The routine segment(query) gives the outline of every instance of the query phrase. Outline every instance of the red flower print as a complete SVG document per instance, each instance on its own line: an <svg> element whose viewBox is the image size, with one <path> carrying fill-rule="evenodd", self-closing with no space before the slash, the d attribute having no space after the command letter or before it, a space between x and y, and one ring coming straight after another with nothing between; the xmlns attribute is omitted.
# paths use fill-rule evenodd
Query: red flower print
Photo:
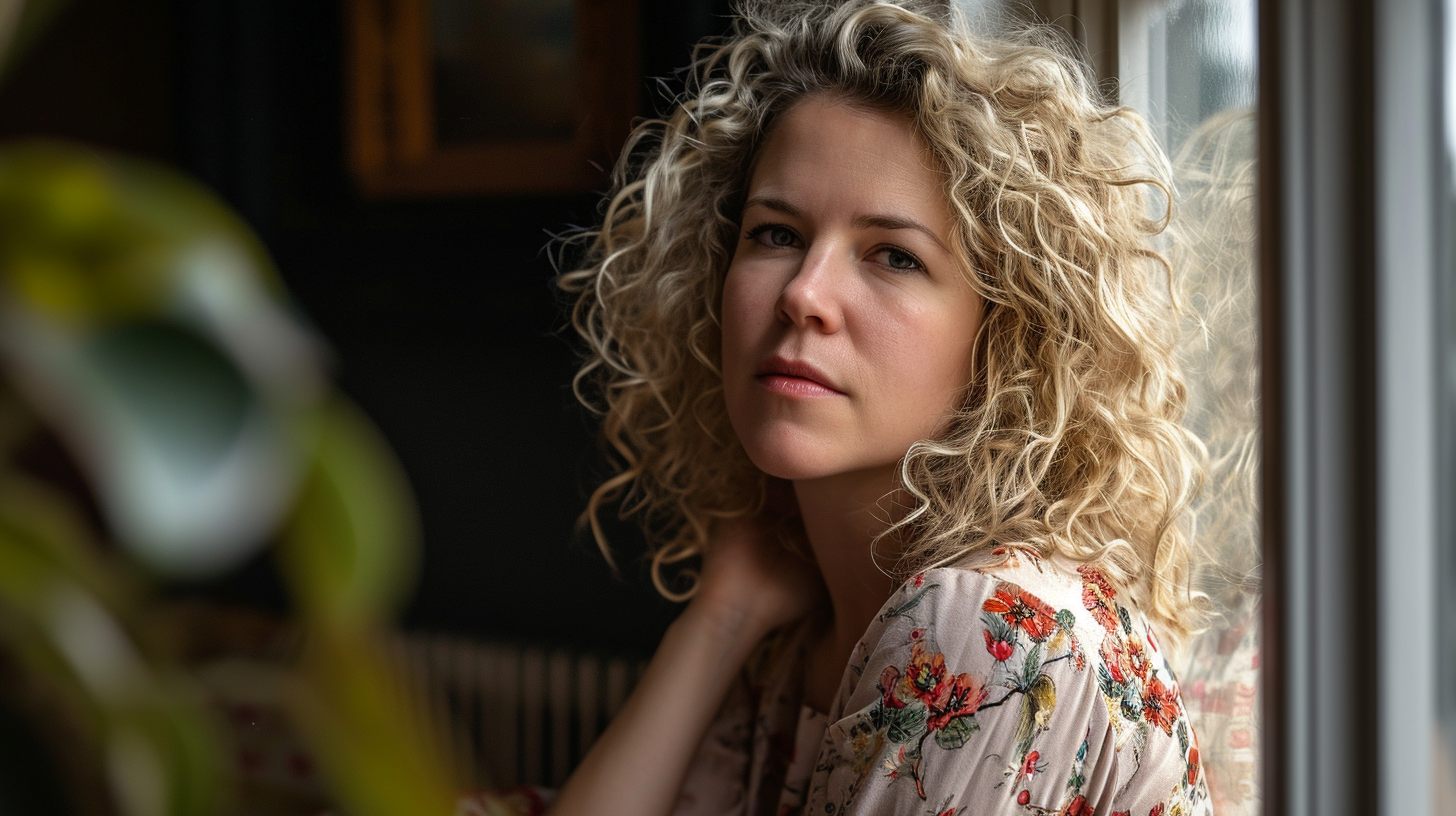
<svg viewBox="0 0 1456 816"><path fill-rule="evenodd" d="M883 670L878 683L878 687L882 694L882 703L887 708L903 708L905 703L898 699L895 692L901 676L899 669L894 666L888 666Z"/></svg>
<svg viewBox="0 0 1456 816"><path fill-rule="evenodd" d="M1095 811L1093 807L1088 804L1084 795L1078 795L1069 802L1060 812L1061 816L1095 816Z"/></svg>
<svg viewBox="0 0 1456 816"><path fill-rule="evenodd" d="M925 632L925 628L915 628L910 633L910 638L917 641L923 638Z"/></svg>
<svg viewBox="0 0 1456 816"><path fill-rule="evenodd" d="M1018 794L1017 803L1024 806L1030 803L1030 795L1029 791L1024 789Z"/></svg>
<svg viewBox="0 0 1456 816"><path fill-rule="evenodd" d="M1117 683L1123 685L1128 684L1135 675L1131 661L1122 641L1114 635L1110 634L1105 636L1099 649L1099 653L1103 660L1112 679Z"/></svg>
<svg viewBox="0 0 1456 816"><path fill-rule="evenodd" d="M1198 748L1195 746L1190 749L1188 757L1188 784L1192 786L1197 784L1200 769Z"/></svg>
<svg viewBox="0 0 1456 816"><path fill-rule="evenodd" d="M1012 655L1014 650L1012 644L1003 640L994 640L989 630L983 630L983 634L985 641L987 650L993 657L996 661L1001 662L1009 659Z"/></svg>
<svg viewBox="0 0 1456 816"><path fill-rule="evenodd" d="M1039 755L1039 751L1032 751L1027 754L1020 771L1020 774L1030 779L1039 770L1038 765Z"/></svg>
<svg viewBox="0 0 1456 816"><path fill-rule="evenodd" d="M1163 803L1157 803L1149 812L1149 816L1162 816L1165 808Z"/></svg>
<svg viewBox="0 0 1456 816"><path fill-rule="evenodd" d="M1088 565L1083 565L1077 568L1083 581L1082 594L1084 606L1093 616L1095 620L1110 632L1116 630L1117 618L1112 609L1116 591L1098 570Z"/></svg>
<svg viewBox="0 0 1456 816"><path fill-rule="evenodd" d="M913 581L913 586L916 588L922 587L924 579L924 574L922 573L914 576Z"/></svg>
<svg viewBox="0 0 1456 816"><path fill-rule="evenodd" d="M913 644L911 659L906 675L913 693L928 705L933 705L935 701L942 693L946 678L946 672L943 653L927 653L923 641L917 641Z"/></svg>
<svg viewBox="0 0 1456 816"><path fill-rule="evenodd" d="M983 604L983 609L1002 616L1007 623L1022 629L1036 642L1044 642L1057 628L1054 609L1038 598L1012 583L1002 581L994 595Z"/></svg>
<svg viewBox="0 0 1456 816"><path fill-rule="evenodd" d="M1126 660L1132 674L1142 681L1146 681L1150 667L1150 662L1139 641L1135 639L1131 639L1126 642Z"/></svg>
<svg viewBox="0 0 1456 816"><path fill-rule="evenodd" d="M944 728L954 717L973 714L988 695L988 691L971 674L962 673L941 684L941 690L935 699L927 702L931 709L931 715L927 722L928 730Z"/></svg>
<svg viewBox="0 0 1456 816"><path fill-rule="evenodd" d="M1143 715L1148 722L1157 726L1171 736L1173 722L1180 714L1179 702L1175 692L1165 686L1156 676L1148 681L1143 700Z"/></svg>

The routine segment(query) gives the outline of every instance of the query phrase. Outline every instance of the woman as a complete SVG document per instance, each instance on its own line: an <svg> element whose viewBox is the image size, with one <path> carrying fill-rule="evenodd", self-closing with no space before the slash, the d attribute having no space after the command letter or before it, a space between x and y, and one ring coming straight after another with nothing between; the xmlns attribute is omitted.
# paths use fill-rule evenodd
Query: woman
<svg viewBox="0 0 1456 816"><path fill-rule="evenodd" d="M626 706L559 795L554 814L1208 813L1198 751L1154 630L1174 641L1191 628L1187 510L1200 473L1200 446L1180 425L1185 389L1172 359L1177 324L1167 265L1148 243L1166 222L1148 217L1150 195L1165 193L1166 164L1134 114L1101 104L1082 66L1028 38L982 42L936 11L853 1L836 4L767 3L746 9L726 43L706 49L674 114L637 130L600 229L586 235L589 265L562 278L578 296L574 319L591 350L577 385L600 412L621 471L591 497L590 518L610 500L641 521L656 544L653 573L665 595L690 598ZM671 593L662 568L701 556L702 569L686 592Z"/></svg>

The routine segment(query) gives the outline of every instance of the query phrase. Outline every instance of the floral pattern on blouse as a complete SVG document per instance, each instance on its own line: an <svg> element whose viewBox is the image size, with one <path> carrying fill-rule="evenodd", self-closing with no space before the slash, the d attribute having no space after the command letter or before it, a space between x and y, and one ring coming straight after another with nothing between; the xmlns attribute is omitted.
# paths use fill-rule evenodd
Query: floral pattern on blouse
<svg viewBox="0 0 1456 816"><path fill-rule="evenodd" d="M827 716L802 705L803 630L784 633L766 645L724 705L685 785L677 816L758 816L892 814L967 816L996 813L1050 816L1209 816L1212 812L1195 738L1182 705L1179 688L1146 621L1096 569L1063 566L1014 546L1003 566L984 570L941 568L917 576L892 594L856 648Z"/></svg>

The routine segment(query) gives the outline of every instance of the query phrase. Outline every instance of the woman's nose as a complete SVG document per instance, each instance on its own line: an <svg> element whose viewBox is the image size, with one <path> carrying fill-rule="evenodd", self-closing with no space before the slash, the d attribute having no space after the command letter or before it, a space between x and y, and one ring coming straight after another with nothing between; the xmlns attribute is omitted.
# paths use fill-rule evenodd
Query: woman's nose
<svg viewBox="0 0 1456 816"><path fill-rule="evenodd" d="M780 322L802 329L810 329L829 334L839 331L844 321L842 294L848 264L837 258L831 246L817 247L811 246L803 256L802 262L782 290L777 306Z"/></svg>

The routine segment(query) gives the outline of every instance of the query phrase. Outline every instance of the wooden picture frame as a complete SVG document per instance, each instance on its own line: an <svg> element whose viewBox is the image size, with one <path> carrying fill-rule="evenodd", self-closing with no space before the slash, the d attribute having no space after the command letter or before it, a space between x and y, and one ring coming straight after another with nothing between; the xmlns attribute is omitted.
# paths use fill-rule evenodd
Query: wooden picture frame
<svg viewBox="0 0 1456 816"><path fill-rule="evenodd" d="M445 3L483 15L491 7L511 6L512 0L346 0L347 139L350 168L361 193L370 198L565 193L602 189L638 110L638 60L636 6L635 0L561 0L570 10L570 48L574 90L570 104L548 99L559 109L554 132L443 138L437 113L438 96L433 2ZM511 92L529 96L533 89L511 86ZM483 122L497 112L483 111L478 121ZM510 36L511 32L491 29L494 36Z"/></svg>

